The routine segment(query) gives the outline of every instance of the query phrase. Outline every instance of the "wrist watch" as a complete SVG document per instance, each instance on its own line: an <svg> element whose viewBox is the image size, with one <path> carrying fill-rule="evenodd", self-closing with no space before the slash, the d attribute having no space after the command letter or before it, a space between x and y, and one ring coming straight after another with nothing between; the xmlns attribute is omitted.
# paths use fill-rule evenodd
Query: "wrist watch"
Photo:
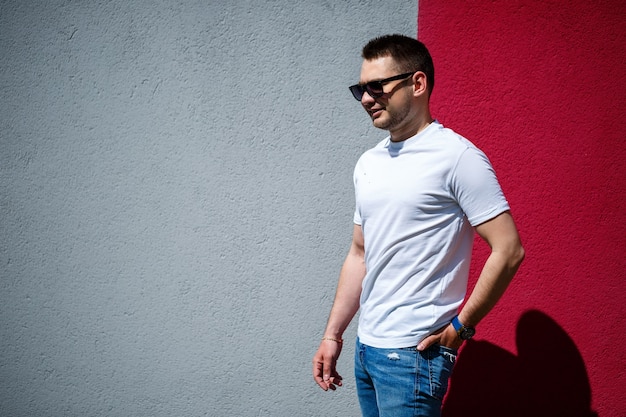
<svg viewBox="0 0 626 417"><path fill-rule="evenodd" d="M462 340L468 340L472 338L475 334L475 328L470 326L464 326L459 320L457 315L452 320L452 324L457 333L458 337Z"/></svg>

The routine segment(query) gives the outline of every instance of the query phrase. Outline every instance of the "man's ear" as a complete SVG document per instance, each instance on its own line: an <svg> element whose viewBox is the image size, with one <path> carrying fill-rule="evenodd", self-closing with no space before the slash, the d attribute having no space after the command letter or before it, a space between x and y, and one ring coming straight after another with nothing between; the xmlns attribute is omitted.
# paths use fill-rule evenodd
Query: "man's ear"
<svg viewBox="0 0 626 417"><path fill-rule="evenodd" d="M427 78L425 73L421 71L418 71L412 76L414 88L414 96L417 97L422 95L427 94L428 88L428 83Z"/></svg>

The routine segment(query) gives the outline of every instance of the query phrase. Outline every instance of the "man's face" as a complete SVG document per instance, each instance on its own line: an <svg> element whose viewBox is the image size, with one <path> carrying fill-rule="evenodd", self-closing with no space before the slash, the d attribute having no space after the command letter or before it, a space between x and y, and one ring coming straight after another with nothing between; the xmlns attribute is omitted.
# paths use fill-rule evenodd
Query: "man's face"
<svg viewBox="0 0 626 417"><path fill-rule="evenodd" d="M392 133L400 129L409 122L409 115L411 111L411 102L413 89L410 77L406 79L393 81L384 85L385 94L377 98L372 98L366 91L363 95L361 103L372 119L374 126L381 129L390 131ZM360 83L364 84L368 82L380 80L398 75L401 72L397 70L393 57L382 57L372 60L364 60L361 68Z"/></svg>

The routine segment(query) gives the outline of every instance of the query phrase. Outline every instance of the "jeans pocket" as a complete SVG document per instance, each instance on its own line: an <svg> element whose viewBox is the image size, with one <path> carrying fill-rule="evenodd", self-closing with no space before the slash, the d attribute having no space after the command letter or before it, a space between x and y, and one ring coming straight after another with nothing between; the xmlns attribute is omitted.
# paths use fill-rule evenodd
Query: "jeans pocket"
<svg viewBox="0 0 626 417"><path fill-rule="evenodd" d="M449 380L457 357L457 351L454 349L439 345L435 345L428 349L428 354L429 374L431 394L434 397L442 400L446 393L447 392Z"/></svg>
<svg viewBox="0 0 626 417"><path fill-rule="evenodd" d="M455 349L441 345L435 345L437 346L439 350L439 354L445 357L453 364L456 362L458 351L459 350Z"/></svg>

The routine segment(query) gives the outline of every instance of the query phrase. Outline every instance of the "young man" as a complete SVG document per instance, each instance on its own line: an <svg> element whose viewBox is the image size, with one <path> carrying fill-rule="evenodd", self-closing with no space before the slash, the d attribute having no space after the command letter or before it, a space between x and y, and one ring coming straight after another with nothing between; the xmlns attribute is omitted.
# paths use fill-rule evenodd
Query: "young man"
<svg viewBox="0 0 626 417"><path fill-rule="evenodd" d="M372 119L374 126L389 132L389 136L359 158L354 174L356 204L352 244L340 273L335 299L321 343L313 359L313 377L324 391L343 385L335 366L342 347L342 334L360 308L355 364L357 388L363 416L439 416L458 348L475 333L474 328L499 300L524 258L524 252L506 200L488 158L469 141L432 119L429 108L429 99L434 83L434 67L429 52L420 41L400 35L389 35L371 40L363 49L360 82L349 89ZM466 292L474 232L492 248L473 291L460 311Z"/></svg>

